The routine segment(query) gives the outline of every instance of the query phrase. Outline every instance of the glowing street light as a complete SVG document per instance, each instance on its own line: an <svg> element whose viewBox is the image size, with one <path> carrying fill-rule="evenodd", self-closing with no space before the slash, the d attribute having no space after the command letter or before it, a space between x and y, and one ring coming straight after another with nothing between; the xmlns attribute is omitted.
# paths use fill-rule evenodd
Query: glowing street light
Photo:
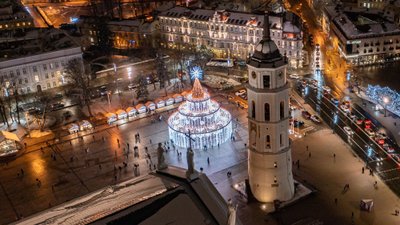
<svg viewBox="0 0 400 225"><path fill-rule="evenodd" d="M383 96L384 108L384 117L388 116L387 115L387 105L389 102L389 98L385 96L384 98Z"/></svg>

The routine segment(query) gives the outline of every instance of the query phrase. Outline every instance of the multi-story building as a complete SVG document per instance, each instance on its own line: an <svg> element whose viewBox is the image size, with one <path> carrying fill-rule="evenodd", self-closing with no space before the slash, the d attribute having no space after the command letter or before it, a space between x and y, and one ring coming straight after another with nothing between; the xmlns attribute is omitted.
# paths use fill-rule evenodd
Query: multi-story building
<svg viewBox="0 0 400 225"><path fill-rule="evenodd" d="M26 32L23 36L19 36L0 38L0 85L7 88L13 86L17 88L20 93L29 93L61 86L68 82L64 75L65 66L68 61L74 59L82 60L82 52L80 46L74 43L72 39L67 36L61 30L53 29L33 29Z"/></svg>
<svg viewBox="0 0 400 225"><path fill-rule="evenodd" d="M171 9L163 12L159 14L160 31L164 47L169 48L176 48L181 44L187 44L190 46L199 46L203 45L209 47L217 57L226 58L228 57L240 59L245 59L254 52L256 46L263 36L263 30L264 16L262 15L234 12L229 12L224 10L190 9L182 7L175 7ZM299 25L286 18L285 14L275 14L269 16L270 24L271 38L276 44L281 54L287 56L289 60L289 66L296 68L302 67L303 61L303 34Z"/></svg>
<svg viewBox="0 0 400 225"><path fill-rule="evenodd" d="M389 4L390 0L357 0L357 3L358 7L371 8L379 9L383 9Z"/></svg>
<svg viewBox="0 0 400 225"><path fill-rule="evenodd" d="M325 8L323 17L324 31L330 32L327 35L333 35L338 48L341 54L347 61L357 65L362 65L380 63L390 60L400 60L400 28L390 19L394 17L383 15L380 10L374 10L362 8L342 7L329 6Z"/></svg>
<svg viewBox="0 0 400 225"><path fill-rule="evenodd" d="M0 32L4 32L6 30L12 30L22 28L26 28L33 27L34 25L33 20L30 16L29 13L26 12L22 6L17 4L16 1L10 2L12 1L4 1L0 3Z"/></svg>
<svg viewBox="0 0 400 225"><path fill-rule="evenodd" d="M133 20L116 20L106 21L108 29L110 32L110 37L112 44L115 49L134 49L144 47L154 46L154 41L153 36L158 29L158 22L151 19L148 20L144 19L137 19ZM99 30L96 26L96 18L92 17L81 17L77 24L79 31L82 35L82 46L86 48L92 45L97 45L98 43Z"/></svg>

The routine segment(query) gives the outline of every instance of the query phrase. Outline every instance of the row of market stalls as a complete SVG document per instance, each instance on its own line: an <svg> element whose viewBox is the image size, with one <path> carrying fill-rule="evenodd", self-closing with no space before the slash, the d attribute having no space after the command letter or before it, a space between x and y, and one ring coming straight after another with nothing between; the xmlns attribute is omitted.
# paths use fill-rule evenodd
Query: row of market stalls
<svg viewBox="0 0 400 225"><path fill-rule="evenodd" d="M78 123L73 123L69 125L68 130L70 134L76 133L80 131L90 130L94 128L93 127L92 125L89 121L85 120L83 120Z"/></svg>
<svg viewBox="0 0 400 225"><path fill-rule="evenodd" d="M186 92L182 92L182 94L175 94L172 96L168 96L164 98L159 98L154 101L149 101L144 104L137 104L139 105L129 107L124 110L125 109L120 109L115 112L116 113L111 113L111 112L106 114L107 122L110 123L114 122L117 120L121 119L125 119L129 117L134 117L140 114L146 113L161 108L171 105L175 103L179 103L183 101L185 96L189 93Z"/></svg>

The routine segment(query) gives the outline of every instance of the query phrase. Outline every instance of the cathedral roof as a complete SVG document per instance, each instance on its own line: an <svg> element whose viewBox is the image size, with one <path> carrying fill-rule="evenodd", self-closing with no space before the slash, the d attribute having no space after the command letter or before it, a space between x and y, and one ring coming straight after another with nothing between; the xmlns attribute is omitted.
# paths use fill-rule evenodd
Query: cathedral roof
<svg viewBox="0 0 400 225"><path fill-rule="evenodd" d="M258 43L252 56L249 58L248 63L249 65L260 68L272 68L279 67L286 64L284 57L280 53L278 48L274 41L270 38L269 19L268 13L266 13L264 20L265 21L264 26L264 36L262 40Z"/></svg>

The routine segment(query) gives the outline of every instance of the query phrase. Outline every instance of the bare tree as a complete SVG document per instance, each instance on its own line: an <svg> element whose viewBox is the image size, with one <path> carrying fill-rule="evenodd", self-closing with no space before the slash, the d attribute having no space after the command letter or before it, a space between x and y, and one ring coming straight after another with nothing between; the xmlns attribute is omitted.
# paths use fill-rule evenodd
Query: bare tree
<svg viewBox="0 0 400 225"><path fill-rule="evenodd" d="M81 103L87 106L88 113L92 118L91 104L90 97L90 82L91 84L90 73L85 72L85 68L82 61L78 59L75 59L68 61L66 66L65 69L66 77L68 80L73 86L81 91L82 100Z"/></svg>
<svg viewBox="0 0 400 225"><path fill-rule="evenodd" d="M136 94L138 99L147 100L149 93L147 87L147 81L146 77L142 74L141 74L136 77L136 82L138 85L137 89L136 90Z"/></svg>

